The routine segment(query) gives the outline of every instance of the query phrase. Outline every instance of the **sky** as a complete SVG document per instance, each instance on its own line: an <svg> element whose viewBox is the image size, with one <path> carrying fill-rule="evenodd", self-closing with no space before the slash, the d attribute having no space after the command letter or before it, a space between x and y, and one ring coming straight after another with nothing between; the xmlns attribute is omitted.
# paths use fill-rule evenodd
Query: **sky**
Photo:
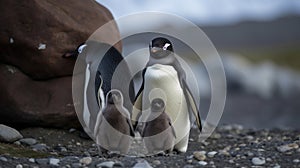
<svg viewBox="0 0 300 168"><path fill-rule="evenodd" d="M300 0L184 0L186 1L180 0L150 0L95 0L106 7L111 11L115 18L118 18L122 16L138 12L151 11L157 11L166 12L178 15L183 17L197 24L206 25L217 25L228 24L237 22L245 20L269 20L277 18L277 17L289 14L295 14L300 15Z"/></svg>

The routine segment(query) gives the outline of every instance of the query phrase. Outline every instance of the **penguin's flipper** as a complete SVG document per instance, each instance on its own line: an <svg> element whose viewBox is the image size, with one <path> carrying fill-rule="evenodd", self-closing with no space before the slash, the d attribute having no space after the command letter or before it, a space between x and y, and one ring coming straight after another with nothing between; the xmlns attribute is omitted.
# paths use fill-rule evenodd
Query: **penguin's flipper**
<svg viewBox="0 0 300 168"><path fill-rule="evenodd" d="M134 137L135 135L133 127L130 121L129 120L128 118L127 120L126 120L128 125L129 125L130 132L130 136Z"/></svg>
<svg viewBox="0 0 300 168"><path fill-rule="evenodd" d="M199 110L195 101L192 94L191 93L187 84L185 80L182 80L184 94L185 94L186 99L188 106L188 108L192 110L194 117L195 115L197 125L200 131L202 130L202 126L200 116Z"/></svg>
<svg viewBox="0 0 300 168"><path fill-rule="evenodd" d="M177 138L176 135L175 128L174 128L170 119L171 118L168 118L169 124L172 130L173 136L174 134L175 140Z"/></svg>
<svg viewBox="0 0 300 168"><path fill-rule="evenodd" d="M99 131L100 126L102 123L102 118L103 116L101 111L100 111L97 116L97 117L94 129L94 136L95 140Z"/></svg>
<svg viewBox="0 0 300 168"><path fill-rule="evenodd" d="M132 111L131 118L132 125L134 129L136 128L140 115L141 117L142 109L142 103L143 93L141 92L137 97L134 104Z"/></svg>

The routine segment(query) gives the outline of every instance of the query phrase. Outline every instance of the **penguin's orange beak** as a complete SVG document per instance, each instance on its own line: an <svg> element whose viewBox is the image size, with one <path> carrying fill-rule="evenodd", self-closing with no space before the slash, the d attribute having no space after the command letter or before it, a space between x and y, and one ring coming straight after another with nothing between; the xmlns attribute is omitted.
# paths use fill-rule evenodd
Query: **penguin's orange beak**
<svg viewBox="0 0 300 168"><path fill-rule="evenodd" d="M161 51L161 49L157 47L153 47L152 49L151 47L151 52L153 53L157 53L160 49Z"/></svg>

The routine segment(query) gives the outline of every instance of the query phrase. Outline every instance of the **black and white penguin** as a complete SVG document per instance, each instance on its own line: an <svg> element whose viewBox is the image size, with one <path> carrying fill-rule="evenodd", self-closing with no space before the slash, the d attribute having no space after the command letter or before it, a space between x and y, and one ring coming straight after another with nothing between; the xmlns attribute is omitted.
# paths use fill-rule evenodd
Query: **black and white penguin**
<svg viewBox="0 0 300 168"><path fill-rule="evenodd" d="M202 129L199 111L192 94L187 84L186 80L186 76L185 72L176 58L174 54L172 43L168 39L161 37L159 37L152 40L149 46L150 53L150 57L145 69L143 71L143 82L141 87L137 95L131 117L134 127L135 127L140 117L146 118L150 115L147 112L147 110L150 106L149 94L151 90L159 88L163 91L167 98L165 111L171 119L174 128L176 133L176 137L174 149L179 152L186 152L188 145L188 140L191 122L190 119L193 114L195 116L197 125L200 130Z"/></svg>
<svg viewBox="0 0 300 168"><path fill-rule="evenodd" d="M150 114L147 122L145 123L142 135L145 145L149 154L157 154L161 152L170 153L173 151L174 144L175 142L176 134L170 118L166 113L165 110L165 104L162 98L155 98L151 103L151 114Z"/></svg>
<svg viewBox="0 0 300 168"><path fill-rule="evenodd" d="M123 105L123 98L122 93L118 90L114 89L114 90L109 91L106 97L106 105L98 114L95 127L94 134L96 142L100 147L100 151L107 154L108 151L115 152L122 154L127 154L130 146L132 142L134 134L134 131L130 121L130 114L127 109Z"/></svg>
<svg viewBox="0 0 300 168"><path fill-rule="evenodd" d="M107 44L94 41L87 41L83 46L78 48L79 52L83 52L82 55L79 55L79 59L83 59L86 64L85 73L83 97L83 106L82 119L80 119L85 131L94 139L92 136L95 128L96 120L98 112L102 109L106 107L106 98L109 91L113 89L117 89L121 91L123 95L124 99L124 107L131 111L132 107L132 103L134 100L134 86L132 82L130 83L128 87L124 86L125 81L130 81L131 75L129 68L126 62L121 54L117 49L112 46ZM117 67L119 72L115 74ZM113 83L113 75L115 80Z"/></svg>

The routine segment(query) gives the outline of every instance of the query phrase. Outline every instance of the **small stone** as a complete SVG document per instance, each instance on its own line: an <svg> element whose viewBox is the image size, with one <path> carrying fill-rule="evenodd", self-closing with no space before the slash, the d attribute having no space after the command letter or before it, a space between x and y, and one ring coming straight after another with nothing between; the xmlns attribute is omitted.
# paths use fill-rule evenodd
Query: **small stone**
<svg viewBox="0 0 300 168"><path fill-rule="evenodd" d="M278 164L277 164L272 168L280 168L282 167Z"/></svg>
<svg viewBox="0 0 300 168"><path fill-rule="evenodd" d="M295 143L290 143L292 144L288 144L277 147L277 149L278 151L283 153L289 151L293 149L298 149L299 147L299 145Z"/></svg>
<svg viewBox="0 0 300 168"><path fill-rule="evenodd" d="M210 151L212 152L208 152L207 155L209 157L213 157L218 153L215 151Z"/></svg>
<svg viewBox="0 0 300 168"><path fill-rule="evenodd" d="M204 166L208 164L207 162L203 161L199 161L198 164L202 166Z"/></svg>
<svg viewBox="0 0 300 168"><path fill-rule="evenodd" d="M246 139L250 141L254 139L254 137L250 135L248 135L247 137L246 135Z"/></svg>
<svg viewBox="0 0 300 168"><path fill-rule="evenodd" d="M155 165L160 165L162 163L158 160L154 160L153 163Z"/></svg>
<svg viewBox="0 0 300 168"><path fill-rule="evenodd" d="M195 151L193 154L195 159L199 160L200 161L204 161L206 158L206 154L205 156L206 152L204 151Z"/></svg>
<svg viewBox="0 0 300 168"><path fill-rule="evenodd" d="M210 138L215 139L220 139L222 137L221 134L217 133L213 133L210 137Z"/></svg>
<svg viewBox="0 0 300 168"><path fill-rule="evenodd" d="M252 152L248 152L244 155L250 156L250 157L254 155Z"/></svg>
<svg viewBox="0 0 300 168"><path fill-rule="evenodd" d="M69 131L69 133L72 133L76 131L76 129L74 128L70 128Z"/></svg>
<svg viewBox="0 0 300 168"><path fill-rule="evenodd" d="M37 140L32 138L22 138L24 139L20 139L19 142L24 145L30 146L36 144L37 142Z"/></svg>
<svg viewBox="0 0 300 168"><path fill-rule="evenodd" d="M73 168L81 168L82 167L81 163L72 163L71 166Z"/></svg>
<svg viewBox="0 0 300 168"><path fill-rule="evenodd" d="M114 167L124 167L124 164L121 162L120 161L116 161L113 166Z"/></svg>
<svg viewBox="0 0 300 168"><path fill-rule="evenodd" d="M14 39L11 37L9 40L10 44L13 44L14 43Z"/></svg>
<svg viewBox="0 0 300 168"><path fill-rule="evenodd" d="M274 161L270 158L267 158L266 161L270 162Z"/></svg>
<svg viewBox="0 0 300 168"><path fill-rule="evenodd" d="M29 158L28 161L32 163L35 163L35 159L33 158Z"/></svg>
<svg viewBox="0 0 300 168"><path fill-rule="evenodd" d="M16 141L24 137L16 130L15 129L2 124L0 124L0 142L9 142L11 143Z"/></svg>
<svg viewBox="0 0 300 168"><path fill-rule="evenodd" d="M45 165L49 163L49 160L45 158L40 158L42 159L36 159L36 163L37 163L41 165Z"/></svg>
<svg viewBox="0 0 300 168"><path fill-rule="evenodd" d="M192 163L193 161L194 160L189 160L191 159L187 160L187 163Z"/></svg>
<svg viewBox="0 0 300 168"><path fill-rule="evenodd" d="M38 50L42 50L46 49L46 44L40 43L38 47Z"/></svg>
<svg viewBox="0 0 300 168"><path fill-rule="evenodd" d="M234 163L234 160L230 159L228 162L232 164Z"/></svg>
<svg viewBox="0 0 300 168"><path fill-rule="evenodd" d="M61 159L63 163L64 162L69 162L74 163L75 162L79 162L79 158L76 156L67 156Z"/></svg>
<svg viewBox="0 0 300 168"><path fill-rule="evenodd" d="M50 165L59 166L58 163L59 165L60 160L55 158L51 158L50 157L49 162Z"/></svg>
<svg viewBox="0 0 300 168"><path fill-rule="evenodd" d="M88 165L92 162L92 158L90 157L85 157L81 159L80 158L80 163L85 164L83 165Z"/></svg>
<svg viewBox="0 0 300 168"><path fill-rule="evenodd" d="M299 163L300 161L299 159L294 159L293 162L295 163Z"/></svg>
<svg viewBox="0 0 300 168"><path fill-rule="evenodd" d="M192 165L186 165L182 168L194 168L194 166Z"/></svg>
<svg viewBox="0 0 300 168"><path fill-rule="evenodd" d="M135 168L152 168L152 167L146 160L142 159L141 160L137 160L139 161L132 167Z"/></svg>
<svg viewBox="0 0 300 168"><path fill-rule="evenodd" d="M258 166L261 165L265 164L266 162L265 158L261 157L254 157L253 159L252 157L252 162L253 164Z"/></svg>
<svg viewBox="0 0 300 168"><path fill-rule="evenodd" d="M0 157L0 161L7 162L9 160L5 157Z"/></svg>
<svg viewBox="0 0 300 168"><path fill-rule="evenodd" d="M104 168L112 168L113 167L115 162L111 161L105 161L107 162L103 162L96 165L97 168L101 168L99 167Z"/></svg>
<svg viewBox="0 0 300 168"><path fill-rule="evenodd" d="M36 144L31 146L34 151L44 151L44 152L48 150L50 148L45 144Z"/></svg>
<svg viewBox="0 0 300 168"><path fill-rule="evenodd" d="M15 166L17 167L15 168L23 168L23 165L19 164Z"/></svg>
<svg viewBox="0 0 300 168"><path fill-rule="evenodd" d="M16 145L20 145L22 144L18 141L15 141L14 144Z"/></svg>
<svg viewBox="0 0 300 168"><path fill-rule="evenodd" d="M82 144L80 142L76 142L76 145L79 146Z"/></svg>

